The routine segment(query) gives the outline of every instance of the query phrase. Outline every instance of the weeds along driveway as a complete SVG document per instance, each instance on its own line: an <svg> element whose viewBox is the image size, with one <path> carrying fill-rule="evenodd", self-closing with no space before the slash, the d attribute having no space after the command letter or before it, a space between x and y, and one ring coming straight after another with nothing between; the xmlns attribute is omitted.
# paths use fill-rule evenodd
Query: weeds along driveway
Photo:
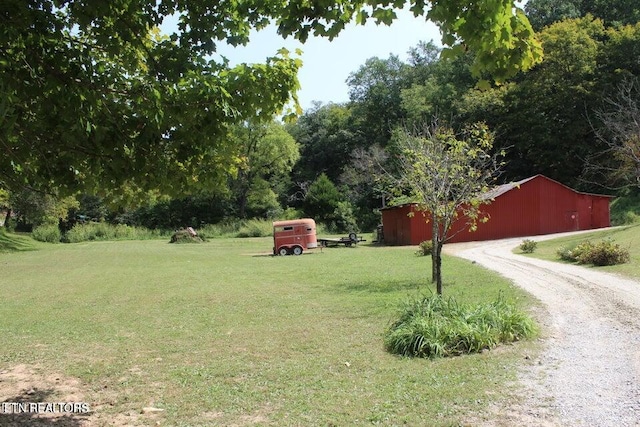
<svg viewBox="0 0 640 427"><path fill-rule="evenodd" d="M447 252L480 264L505 276L541 301L545 310L537 317L543 328L544 348L539 358L524 368L519 378L526 397L517 408L500 408L493 416L501 420L490 425L510 425L587 426L640 426L640 282L590 268L535 259L511 253L522 242L523 237L498 241L445 245ZM530 237L535 240L555 238L560 235Z"/></svg>

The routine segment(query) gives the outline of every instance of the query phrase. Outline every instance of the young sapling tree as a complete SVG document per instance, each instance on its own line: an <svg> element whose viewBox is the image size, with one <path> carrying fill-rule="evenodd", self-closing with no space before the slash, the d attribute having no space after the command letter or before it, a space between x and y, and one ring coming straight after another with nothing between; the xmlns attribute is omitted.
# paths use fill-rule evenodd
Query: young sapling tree
<svg viewBox="0 0 640 427"><path fill-rule="evenodd" d="M406 196L418 204L418 210L424 212L424 219L431 224L433 249L431 254L432 260L432 281L436 283L437 293L442 295L442 248L444 243L463 230L475 231L479 222L486 222L489 218L482 215L481 205L490 203L490 199L484 195L499 174L502 164L500 159L504 156L504 152L493 153L494 136L485 124L479 123L468 126L460 135L435 121L421 128L408 129L404 128L397 130L394 135L392 160L394 172L386 175L392 178L392 186L396 194ZM457 229L452 228L456 220L461 217L465 218L464 227Z"/></svg>

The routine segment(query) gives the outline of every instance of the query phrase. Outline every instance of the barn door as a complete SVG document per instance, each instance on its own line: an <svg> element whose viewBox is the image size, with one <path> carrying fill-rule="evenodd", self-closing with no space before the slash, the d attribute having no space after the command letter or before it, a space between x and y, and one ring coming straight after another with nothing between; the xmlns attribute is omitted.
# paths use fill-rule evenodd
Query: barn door
<svg viewBox="0 0 640 427"><path fill-rule="evenodd" d="M410 221L409 220L408 218L397 217L396 222L396 244L401 245L406 245L405 238L405 232L406 222Z"/></svg>
<svg viewBox="0 0 640 427"><path fill-rule="evenodd" d="M578 231L579 229L579 218L578 211L566 211L565 214L565 222L566 230L569 231Z"/></svg>

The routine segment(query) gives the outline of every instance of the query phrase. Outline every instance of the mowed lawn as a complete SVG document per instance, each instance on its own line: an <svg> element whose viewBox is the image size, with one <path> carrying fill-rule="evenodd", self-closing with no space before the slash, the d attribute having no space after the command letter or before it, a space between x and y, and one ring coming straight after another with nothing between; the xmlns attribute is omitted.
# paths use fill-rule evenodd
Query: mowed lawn
<svg viewBox="0 0 640 427"><path fill-rule="evenodd" d="M381 336L405 298L427 288L430 274L430 258L414 256L415 248L376 247L362 244L355 248L326 248L298 256L270 257L270 238L213 240L203 244L173 245L161 240L39 245L36 251L0 253L0 371L22 364L80 379L86 403L104 419L125 414L138 414L147 406L165 409L160 415L135 417L138 424L187 425L430 425L457 425L484 412L491 402L517 392L509 387L528 344L512 345L477 355L438 360L400 358L384 351ZM468 262L449 257L444 260L445 294L466 302L495 300L500 293L523 308L531 304L525 295L504 280Z"/></svg>

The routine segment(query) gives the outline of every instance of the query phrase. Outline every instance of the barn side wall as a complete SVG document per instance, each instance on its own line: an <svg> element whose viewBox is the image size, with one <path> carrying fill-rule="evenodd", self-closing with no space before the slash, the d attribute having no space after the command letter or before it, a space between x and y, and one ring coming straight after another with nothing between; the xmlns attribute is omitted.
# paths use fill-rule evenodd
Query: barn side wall
<svg viewBox="0 0 640 427"><path fill-rule="evenodd" d="M606 227L610 225L609 207L610 197L579 193L559 183L542 176L538 176L499 196L490 204L482 207L482 216L490 218L487 223L478 223L476 232L469 232L466 218L462 217L452 225L452 232L456 233L448 242L479 241L513 237L531 236ZM402 207L383 211L383 219L385 242L391 245L416 245L425 240L431 240L431 223L426 221L422 213L415 211L414 205L406 205ZM412 218L408 216L409 212L415 212Z"/></svg>
<svg viewBox="0 0 640 427"><path fill-rule="evenodd" d="M534 180L524 184L519 188L515 188L499 196L491 204L483 206L482 211L488 215L489 222L478 224L477 232L468 233L468 238L463 241L478 240L491 240L509 237L538 234L539 228L539 217L541 200L539 196L540 188Z"/></svg>
<svg viewBox="0 0 640 427"><path fill-rule="evenodd" d="M592 228L602 228L611 226L610 219L610 198L601 196L592 196L592 201L591 222Z"/></svg>
<svg viewBox="0 0 640 427"><path fill-rule="evenodd" d="M382 215L384 242L388 245L409 245L414 244L411 240L411 236L412 218L408 217L409 213L413 211L413 207L410 205L404 205L395 208L382 210Z"/></svg>

